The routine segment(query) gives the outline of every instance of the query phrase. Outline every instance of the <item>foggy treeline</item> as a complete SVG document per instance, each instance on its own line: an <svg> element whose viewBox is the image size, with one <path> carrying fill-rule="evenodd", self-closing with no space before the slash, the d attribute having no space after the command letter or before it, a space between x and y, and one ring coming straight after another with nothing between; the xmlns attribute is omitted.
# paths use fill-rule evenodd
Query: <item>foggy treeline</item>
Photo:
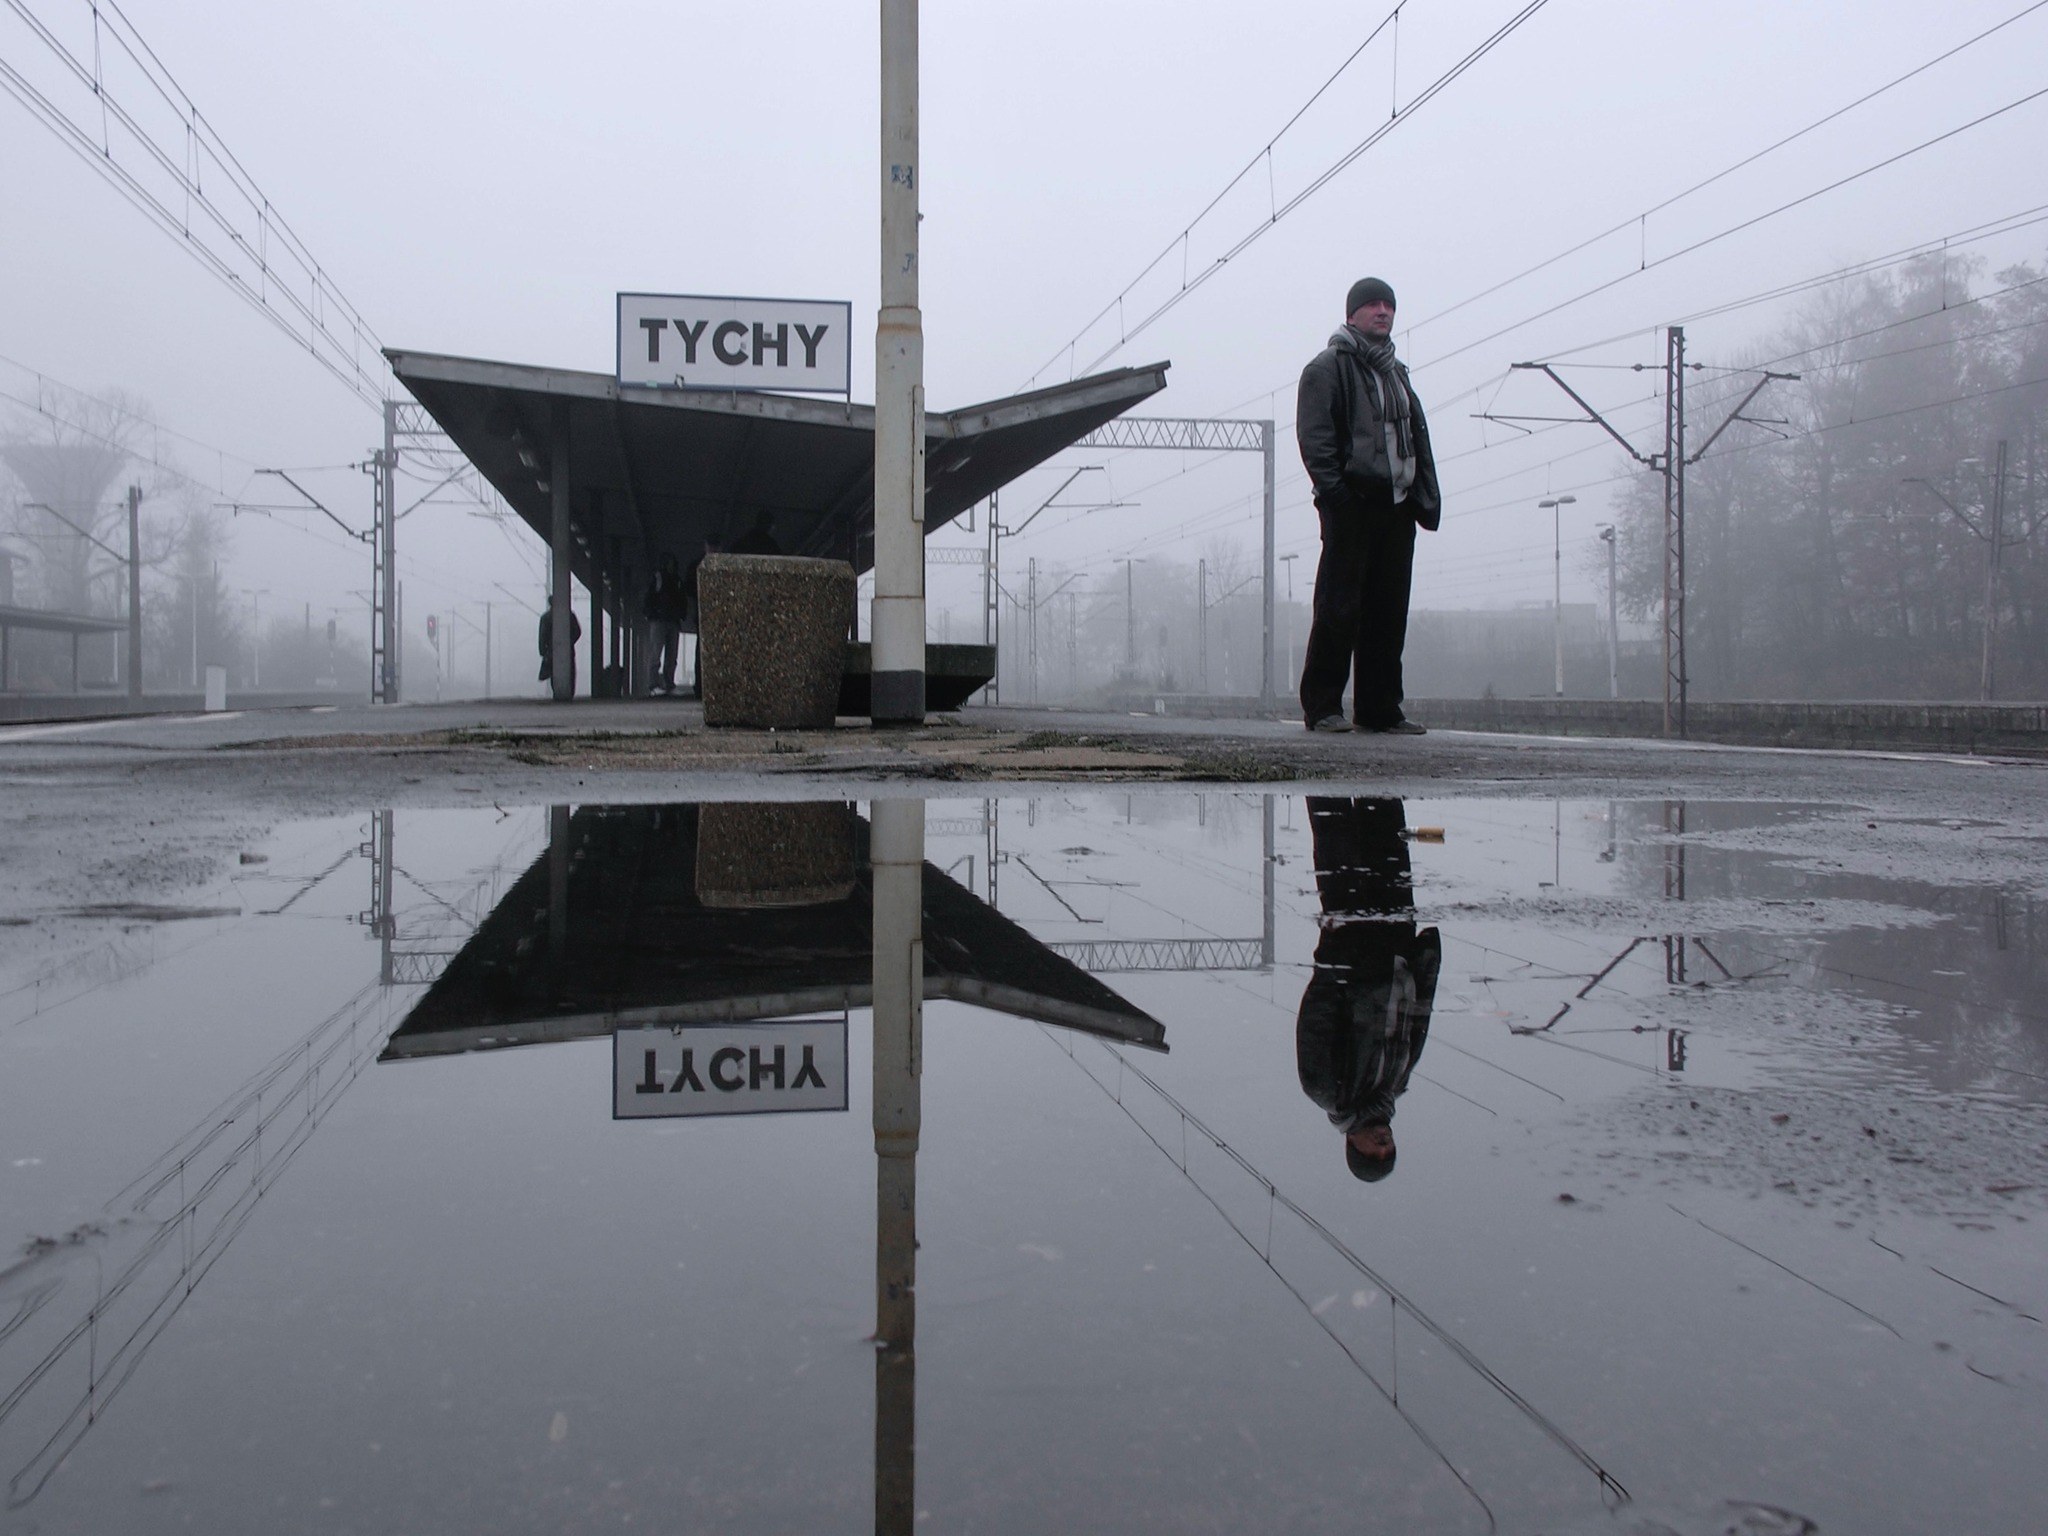
<svg viewBox="0 0 2048 1536"><path fill-rule="evenodd" d="M1801 374L1799 382L1772 383L1748 412L1783 425L1734 427L1687 475L1688 666L1695 695L1725 698L1976 698L1979 693L1999 444L2005 443L2004 504L1995 592L1997 697L2040 698L2048 687L2048 561L2042 550L2044 431L2048 422L2048 274L2029 264L1987 274L1963 258L1927 258L1891 274L1867 275L1812 295L1789 325L1733 362ZM1662 478L1638 473L1620 499L1622 611L1654 618L1662 599ZM1721 422L1754 380L1754 372L1709 369L1689 375L1687 408L1695 444Z"/></svg>
<svg viewBox="0 0 2048 1536"><path fill-rule="evenodd" d="M300 691L326 689L367 696L369 683L368 626L360 604L344 609L307 604L243 584L233 565L232 511L217 492L181 471L154 428L147 405L117 390L94 396L66 395L43 412L16 411L0 427L0 605L118 619L126 618L129 556L128 492L139 487L143 687L156 693L200 688L207 667L223 667L232 690ZM71 685L71 639L65 634L18 628L11 633L8 686L24 691L64 691ZM125 635L88 635L79 645L79 682L87 692L125 688ZM432 688L434 653L407 635L408 684Z"/></svg>

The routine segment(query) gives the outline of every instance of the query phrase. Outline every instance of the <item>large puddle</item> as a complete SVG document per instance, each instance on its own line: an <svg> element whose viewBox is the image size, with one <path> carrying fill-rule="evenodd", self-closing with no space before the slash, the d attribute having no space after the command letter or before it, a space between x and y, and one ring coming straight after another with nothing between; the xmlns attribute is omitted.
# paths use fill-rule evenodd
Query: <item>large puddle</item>
<svg viewBox="0 0 2048 1536"><path fill-rule="evenodd" d="M0 1530L29 1532L766 1531L2014 1531L2047 1529L2048 922L2033 890L1932 884L1839 856L1856 813L1809 806L1090 793L986 800L385 812L278 828L214 894L187 906L40 914L50 949L0 979Z"/></svg>

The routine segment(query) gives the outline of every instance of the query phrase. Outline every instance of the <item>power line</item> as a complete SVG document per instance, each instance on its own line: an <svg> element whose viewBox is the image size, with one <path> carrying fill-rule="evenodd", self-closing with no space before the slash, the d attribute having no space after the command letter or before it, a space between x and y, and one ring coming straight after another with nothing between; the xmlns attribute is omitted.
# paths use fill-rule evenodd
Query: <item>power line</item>
<svg viewBox="0 0 2048 1536"><path fill-rule="evenodd" d="M16 369L36 380L39 400L32 402L22 401L19 397L11 395L6 396L42 415L52 416L40 403L40 396L43 386L52 385L77 399L94 401L98 398L88 391L11 357L0 353L0 363ZM233 459L253 470L258 467L257 461L162 424L152 416L135 415L131 418L155 435L167 435L224 459ZM125 446L110 441L109 446ZM214 487L222 490L225 495L225 487ZM157 467L167 468L158 462Z"/></svg>
<svg viewBox="0 0 2048 1536"><path fill-rule="evenodd" d="M1940 253L2048 221L2048 204L2038 206L1786 284L1681 317L1679 324L1728 313ZM2031 288L2048 279L2045 275L1947 302L1943 306L1817 344L1816 348L1788 353L1762 366L1788 361L1818 349L1905 326ZM1522 436L1489 442L1438 458L1438 466L1520 444L1577 423L1560 423L1525 432ZM1465 493L1599 450L1602 445L1596 443L1457 490ZM1653 328L1632 330L1550 353L1552 360L1571 357L1652 332ZM1509 369L1446 399L1442 405L1453 405L1513 376ZM1621 413L1662 399L1660 392L1616 407ZM1654 370L1655 365L1612 365L1636 371ZM1882 352L1860 360L1869 361L1892 354ZM1288 469L1289 476L1299 472L1297 467ZM1291 426L1292 419L1277 425Z"/></svg>
<svg viewBox="0 0 2048 1536"><path fill-rule="evenodd" d="M1850 278L1905 264L1922 257L1988 241L2048 222L2048 204L2040 204L1925 240L1679 316L1670 322L1683 326L1791 297ZM1635 337L1654 335L1657 326L1633 326L1627 330L1548 353L1553 361L1604 348ZM1438 408L1453 405L1507 379L1513 370L1504 370L1439 401ZM1290 380L1236 401L1218 414L1236 415L1259 400L1267 400L1292 386ZM1416 363L1414 371L1424 371L1445 359L1435 358ZM1946 307L1953 308L1975 300L1961 300Z"/></svg>
<svg viewBox="0 0 2048 1536"><path fill-rule="evenodd" d="M1604 281L1421 364L1416 370L1437 366L1562 311L1650 271L1693 254L1896 164L2048 95L2047 85L1958 125L1764 211L1737 222L1654 259L1647 259L1637 268Z"/></svg>
<svg viewBox="0 0 2048 1536"><path fill-rule="evenodd" d="M84 96L80 106L100 119L98 134L8 60L0 59L0 86L205 269L277 327L366 404L382 408L382 345L354 305L343 295L114 0L89 3L94 48L89 62L67 46L25 0L4 0L58 64L60 76ZM174 149L159 140L109 89L103 70L103 42L118 49L180 121L183 142ZM226 183L236 206L226 208L206 191L207 182ZM130 141L140 152L140 165L130 165L122 157Z"/></svg>
<svg viewBox="0 0 2048 1536"><path fill-rule="evenodd" d="M1597 244L1633 228L1646 231L1647 219L1773 154L1941 64L2048 5L2048 0L2035 0L2020 11L1836 109L1634 215L1424 319L1407 328L1409 333L1456 313Z"/></svg>
<svg viewBox="0 0 2048 1536"><path fill-rule="evenodd" d="M1209 200L1174 240L1169 242L1140 272L1136 278L1084 325L1073 341L1059 349L1024 382L1026 389L1093 328L1119 307L1126 296L1177 249L1183 248L1193 229L1263 162L1271 169L1272 149L1390 25L1397 25L1402 5L1398 3L1310 96L1252 158Z"/></svg>
<svg viewBox="0 0 2048 1536"><path fill-rule="evenodd" d="M1082 339L1113 311L1120 317L1119 339L1078 371L1092 371L1178 305L1470 69L1547 4L1549 0L1529 0L1526 5L1404 106L1397 106L1389 118L1283 202L1274 201L1267 217L1192 276L1184 269L1180 287L1133 326L1121 327L1125 299L1178 248L1186 255L1194 227L1192 223L1078 333L1055 352L1027 383L1033 382L1064 355L1073 358ZM1270 146L1252 161L1269 157ZM1231 185L1237 184L1247 172L1240 172Z"/></svg>

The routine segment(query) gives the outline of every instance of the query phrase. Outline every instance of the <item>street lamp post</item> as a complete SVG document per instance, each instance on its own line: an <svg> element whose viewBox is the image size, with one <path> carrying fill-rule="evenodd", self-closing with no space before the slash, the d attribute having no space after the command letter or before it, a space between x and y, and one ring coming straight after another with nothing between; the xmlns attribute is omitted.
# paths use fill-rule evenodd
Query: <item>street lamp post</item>
<svg viewBox="0 0 2048 1536"><path fill-rule="evenodd" d="M1292 578L1293 562L1300 558L1299 552L1294 552L1279 557L1281 563L1286 566L1287 578L1287 616L1284 650L1288 675L1299 677L1293 655L1293 611Z"/></svg>
<svg viewBox="0 0 2048 1536"><path fill-rule="evenodd" d="M1540 501L1539 508L1552 510L1554 521L1554 608L1555 696L1561 699L1564 695L1564 672L1561 606L1561 506L1576 502L1575 496L1565 495Z"/></svg>
<svg viewBox="0 0 2048 1536"><path fill-rule="evenodd" d="M1603 525L1597 535L1608 546L1609 584L1608 654L1610 678L1610 698L1618 701L1618 618L1617 595L1617 535L1614 525Z"/></svg>
<svg viewBox="0 0 2048 1536"><path fill-rule="evenodd" d="M252 629L251 634L252 656L252 670L251 685L252 689L260 688L260 647L261 641L260 618L260 597L266 594L269 589L243 589L252 601Z"/></svg>
<svg viewBox="0 0 2048 1536"><path fill-rule="evenodd" d="M1998 625L1997 585L2001 548L2005 541L2003 527L2004 493L2008 445L2004 439L1997 443L1995 481L1985 499L1985 526L1981 526L1950 497L1924 477L1909 477L1901 483L1921 485L1937 498L1974 536L1987 543L1986 580L1980 682L1980 701L1991 701L1995 695L1994 666ZM1981 474L1981 459L1971 457L1959 460L1955 469L1977 465Z"/></svg>
<svg viewBox="0 0 2048 1536"><path fill-rule="evenodd" d="M1127 557L1124 561L1126 568L1126 673L1128 678L1135 679L1135 617L1133 569L1137 558Z"/></svg>

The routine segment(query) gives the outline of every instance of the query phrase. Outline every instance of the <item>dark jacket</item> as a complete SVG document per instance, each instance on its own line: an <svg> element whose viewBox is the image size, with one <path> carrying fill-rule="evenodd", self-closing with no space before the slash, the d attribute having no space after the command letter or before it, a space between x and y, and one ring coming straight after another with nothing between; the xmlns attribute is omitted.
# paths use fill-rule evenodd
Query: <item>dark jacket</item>
<svg viewBox="0 0 2048 1536"><path fill-rule="evenodd" d="M1297 1024L1297 1070L1303 1090L1339 1131L1347 1134L1368 1125L1389 1123L1426 1041L1441 961L1441 942L1435 927L1416 930L1412 923L1351 919L1327 930L1317 948L1314 969L1299 1006Z"/></svg>
<svg viewBox="0 0 2048 1536"><path fill-rule="evenodd" d="M649 622L682 625L687 617L688 592L682 578L661 570L655 574L646 591L643 601L643 613Z"/></svg>
<svg viewBox="0 0 2048 1536"><path fill-rule="evenodd" d="M553 653L552 648L552 607L542 610L538 628L539 664L538 680L550 680L552 676ZM569 613L572 644L582 639L582 625L573 610Z"/></svg>
<svg viewBox="0 0 2048 1536"><path fill-rule="evenodd" d="M1349 330L1340 330L1302 372L1298 393L1296 421L1297 441L1318 508L1330 513L1358 512L1367 493L1377 498L1391 493L1392 478L1378 388L1366 378L1368 368L1348 339ZM1411 402L1411 436L1417 462L1416 477L1401 505L1424 530L1437 530L1441 516L1441 496L1424 411L1409 382L1406 365L1396 362Z"/></svg>

